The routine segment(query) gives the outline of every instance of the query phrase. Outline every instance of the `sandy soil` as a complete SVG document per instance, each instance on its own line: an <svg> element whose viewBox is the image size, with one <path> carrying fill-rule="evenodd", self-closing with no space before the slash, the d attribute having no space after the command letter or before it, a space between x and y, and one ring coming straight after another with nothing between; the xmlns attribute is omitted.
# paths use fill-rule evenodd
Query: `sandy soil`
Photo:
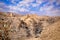
<svg viewBox="0 0 60 40"><path fill-rule="evenodd" d="M53 17L47 16L39 16L35 14L23 15L16 14L8 13L0 12L0 40L60 40L60 17L58 16L51 16Z"/></svg>

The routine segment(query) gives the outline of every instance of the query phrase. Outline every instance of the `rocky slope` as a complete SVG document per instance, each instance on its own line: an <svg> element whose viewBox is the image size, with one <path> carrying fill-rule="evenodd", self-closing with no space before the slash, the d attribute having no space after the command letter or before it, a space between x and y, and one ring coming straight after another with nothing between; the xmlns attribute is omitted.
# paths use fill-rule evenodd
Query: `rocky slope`
<svg viewBox="0 0 60 40"><path fill-rule="evenodd" d="M4 13L0 12L0 40L60 40L60 17L58 16L54 17L56 16L51 17L47 16L39 16L35 14L33 14L23 15L25 16L11 13L6 13L2 12Z"/></svg>

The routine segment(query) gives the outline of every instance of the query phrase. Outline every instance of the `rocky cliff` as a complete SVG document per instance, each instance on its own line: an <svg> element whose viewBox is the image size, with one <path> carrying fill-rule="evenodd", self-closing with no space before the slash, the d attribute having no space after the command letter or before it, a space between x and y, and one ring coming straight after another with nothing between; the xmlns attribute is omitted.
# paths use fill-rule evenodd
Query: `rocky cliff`
<svg viewBox="0 0 60 40"><path fill-rule="evenodd" d="M47 16L39 16L35 14L19 15L20 14L6 13L2 12L4 13L0 12L0 40L60 40L60 16L51 16L53 17Z"/></svg>

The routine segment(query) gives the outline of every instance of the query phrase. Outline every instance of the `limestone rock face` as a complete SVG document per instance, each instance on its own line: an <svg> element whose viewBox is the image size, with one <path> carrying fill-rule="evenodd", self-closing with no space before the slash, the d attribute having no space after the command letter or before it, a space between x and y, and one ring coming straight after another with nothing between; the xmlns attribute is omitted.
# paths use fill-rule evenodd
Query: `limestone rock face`
<svg viewBox="0 0 60 40"><path fill-rule="evenodd" d="M19 14L15 14L9 13L11 14L5 13L0 13L0 17L1 15L0 20L0 40L60 40L60 17L58 16L54 17L56 16L51 17L47 16L40 16L33 14L24 15L22 16L23 15L16 16Z"/></svg>

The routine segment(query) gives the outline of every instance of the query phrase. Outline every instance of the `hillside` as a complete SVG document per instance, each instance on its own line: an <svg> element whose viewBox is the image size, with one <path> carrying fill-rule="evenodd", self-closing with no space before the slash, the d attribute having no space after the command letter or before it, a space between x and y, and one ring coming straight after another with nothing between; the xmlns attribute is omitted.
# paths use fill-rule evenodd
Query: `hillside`
<svg viewBox="0 0 60 40"><path fill-rule="evenodd" d="M0 40L60 40L60 16L51 16L53 17L49 16L39 16L35 14L19 15L21 14L10 13L8 12L9 13L0 12Z"/></svg>

